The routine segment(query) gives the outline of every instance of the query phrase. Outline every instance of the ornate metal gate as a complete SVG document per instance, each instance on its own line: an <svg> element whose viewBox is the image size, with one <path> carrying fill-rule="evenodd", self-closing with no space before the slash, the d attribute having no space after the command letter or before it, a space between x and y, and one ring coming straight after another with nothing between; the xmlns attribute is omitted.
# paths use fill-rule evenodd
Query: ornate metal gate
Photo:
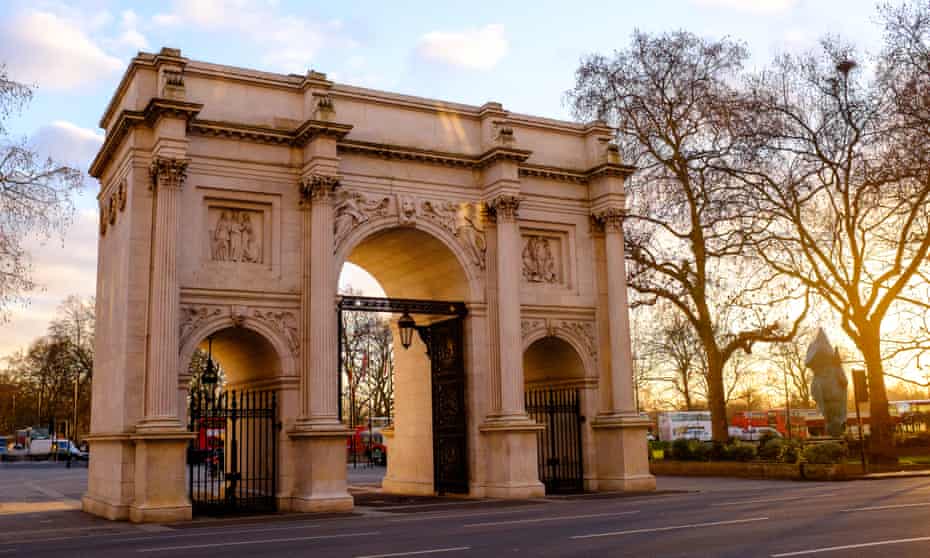
<svg viewBox="0 0 930 558"><path fill-rule="evenodd" d="M457 318L437 323L420 330L428 346L431 363L434 467L434 486L437 493L468 493L468 475L467 428L465 398L465 374L463 354L463 319Z"/></svg>
<svg viewBox="0 0 930 558"><path fill-rule="evenodd" d="M546 427L537 436L538 460L539 475L548 493L566 493L583 492L582 425L585 419L581 412L579 389L544 389L527 391L525 396L527 413L538 423Z"/></svg>
<svg viewBox="0 0 930 558"><path fill-rule="evenodd" d="M196 434L188 449L188 484L194 514L216 515L234 513L276 511L277 471L277 403L274 391L232 392L213 397L193 395L190 402L190 430Z"/></svg>

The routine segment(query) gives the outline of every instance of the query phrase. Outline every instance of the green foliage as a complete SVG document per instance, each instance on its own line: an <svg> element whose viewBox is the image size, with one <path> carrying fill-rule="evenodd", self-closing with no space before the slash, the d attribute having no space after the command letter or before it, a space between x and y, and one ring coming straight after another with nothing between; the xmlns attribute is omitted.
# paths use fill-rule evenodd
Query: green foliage
<svg viewBox="0 0 930 558"><path fill-rule="evenodd" d="M794 440L783 441L783 448L779 460L784 463L797 463L801 452L801 447L800 443Z"/></svg>
<svg viewBox="0 0 930 558"><path fill-rule="evenodd" d="M813 464L834 464L842 462L845 458L847 453L845 447L839 443L831 442L807 446L803 451L803 456L806 462Z"/></svg>
<svg viewBox="0 0 930 558"><path fill-rule="evenodd" d="M708 461L711 457L711 447L697 440L692 440L680 439L672 442L671 449L671 458L680 461Z"/></svg>
<svg viewBox="0 0 930 558"><path fill-rule="evenodd" d="M781 458L786 445L780 438L770 437L761 441L760 442L758 453L759 459L767 461L779 461Z"/></svg>
<svg viewBox="0 0 930 558"><path fill-rule="evenodd" d="M756 448L754 445L735 442L737 443L724 445L722 459L728 461L732 461L747 462L755 459L757 453Z"/></svg>

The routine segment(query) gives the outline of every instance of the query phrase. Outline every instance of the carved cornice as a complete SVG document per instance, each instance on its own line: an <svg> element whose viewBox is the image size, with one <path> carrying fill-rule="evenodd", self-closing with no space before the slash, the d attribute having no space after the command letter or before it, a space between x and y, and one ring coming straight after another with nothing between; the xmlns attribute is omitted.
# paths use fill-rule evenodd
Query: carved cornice
<svg viewBox="0 0 930 558"><path fill-rule="evenodd" d="M186 172L190 159L155 157L152 161L149 171L152 181L151 186L153 190L160 190L166 188L174 188L178 189L182 188L186 179Z"/></svg>
<svg viewBox="0 0 930 558"><path fill-rule="evenodd" d="M293 131L258 126L254 126L218 121L195 119L189 125L188 130L190 134L262 143L284 145L292 145L295 140Z"/></svg>
<svg viewBox="0 0 930 558"><path fill-rule="evenodd" d="M526 161L532 153L531 151L505 147L495 147L482 154L478 159L477 166L484 167L499 161L509 161L517 163L522 163Z"/></svg>
<svg viewBox="0 0 930 558"><path fill-rule="evenodd" d="M459 167L473 168L477 166L478 161L476 157L445 152L425 150L394 145L350 140L338 143L339 152L356 153L378 157L386 159L405 160Z"/></svg>
<svg viewBox="0 0 930 558"><path fill-rule="evenodd" d="M538 165L521 165L519 169L519 174L521 177L526 176L582 184L587 184L588 180L588 176L584 172Z"/></svg>
<svg viewBox="0 0 930 558"><path fill-rule="evenodd" d="M627 178L637 169L633 166L616 163L607 162L592 168L585 173L589 180L601 177L612 177Z"/></svg>
<svg viewBox="0 0 930 558"><path fill-rule="evenodd" d="M341 178L334 175L313 174L300 178L299 185L300 202L302 206L309 207L312 203L323 202L332 202L336 191L340 184Z"/></svg>
<svg viewBox="0 0 930 558"><path fill-rule="evenodd" d="M500 223L507 222L515 222L518 217L518 211L520 200L519 196L503 194L492 199L487 202L487 208L488 216L496 222Z"/></svg>
<svg viewBox="0 0 930 558"><path fill-rule="evenodd" d="M296 145L303 145L313 137L318 136L324 136L333 138L337 140L341 140L352 130L353 125L343 124L311 119L300 125L294 132L294 141Z"/></svg>
<svg viewBox="0 0 930 558"><path fill-rule="evenodd" d="M162 98L152 98L143 111L125 110L121 112L112 130L107 136L100 150L93 161L89 169L89 174L97 179L101 178L105 166L113 156L125 137L136 125L143 124L152 126L162 117L167 116L192 120L202 108L202 104Z"/></svg>
<svg viewBox="0 0 930 558"><path fill-rule="evenodd" d="M602 210L593 212L591 216L592 218L592 224L598 232L602 231L607 232L621 232L625 213L623 209L615 207L610 207Z"/></svg>

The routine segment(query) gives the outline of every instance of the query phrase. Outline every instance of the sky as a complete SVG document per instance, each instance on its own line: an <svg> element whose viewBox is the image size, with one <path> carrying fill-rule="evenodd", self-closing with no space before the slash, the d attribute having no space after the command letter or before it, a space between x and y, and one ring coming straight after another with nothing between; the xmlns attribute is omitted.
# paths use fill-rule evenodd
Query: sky
<svg viewBox="0 0 930 558"><path fill-rule="evenodd" d="M843 36L874 52L881 46L874 2L867 0L628 0L572 2L558 1L473 1L465 3L384 1L184 0L159 2L0 0L0 58L12 79L36 86L33 102L7 126L14 137L26 138L42 152L85 170L104 139L99 120L129 61L139 51L156 52L163 46L178 48L188 58L270 71L302 74L311 68L338 82L476 105L494 100L517 112L571 120L563 95L572 86L579 59L590 53L609 53L626 45L634 29L657 32L685 29L706 37L728 37L744 41L752 52L751 67L763 67L775 53L810 50L825 33ZM0 325L0 359L42 336L59 303L69 295L91 296L95 290L97 228L96 181L88 177L72 224L64 236L29 240L37 289L26 307L14 307L9 321ZM357 268L344 274L343 281L370 292L378 285Z"/></svg>

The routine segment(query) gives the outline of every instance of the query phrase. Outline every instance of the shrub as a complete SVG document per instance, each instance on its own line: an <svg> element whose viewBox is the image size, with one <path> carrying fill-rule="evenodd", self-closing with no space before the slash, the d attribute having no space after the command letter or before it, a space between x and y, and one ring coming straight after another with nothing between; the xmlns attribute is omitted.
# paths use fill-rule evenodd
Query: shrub
<svg viewBox="0 0 930 558"><path fill-rule="evenodd" d="M812 445L805 448L803 452L803 456L806 462L813 464L834 464L842 462L846 456L846 450L843 445L833 442L827 442L827 443Z"/></svg>
<svg viewBox="0 0 930 558"><path fill-rule="evenodd" d="M765 431L759 439L759 447L761 448L770 441L775 440L781 440L781 437L769 431Z"/></svg>
<svg viewBox="0 0 930 558"><path fill-rule="evenodd" d="M692 459L696 461L710 461L711 459L713 445L701 442L697 440L691 440Z"/></svg>
<svg viewBox="0 0 930 558"><path fill-rule="evenodd" d="M797 463L800 453L801 448L800 443L794 440L784 442L781 454L779 457L779 461L786 463Z"/></svg>
<svg viewBox="0 0 930 558"><path fill-rule="evenodd" d="M738 443L727 445L724 449L724 455L726 460L745 462L753 460L755 458L757 453L756 449L753 445Z"/></svg>
<svg viewBox="0 0 930 558"><path fill-rule="evenodd" d="M769 437L769 439L759 443L758 456L761 460L771 461L779 461L781 458L786 444L779 438L773 437Z"/></svg>
<svg viewBox="0 0 930 558"><path fill-rule="evenodd" d="M691 447L690 440L679 439L672 442L671 453L673 459L681 461L689 461L693 459L693 454Z"/></svg>

